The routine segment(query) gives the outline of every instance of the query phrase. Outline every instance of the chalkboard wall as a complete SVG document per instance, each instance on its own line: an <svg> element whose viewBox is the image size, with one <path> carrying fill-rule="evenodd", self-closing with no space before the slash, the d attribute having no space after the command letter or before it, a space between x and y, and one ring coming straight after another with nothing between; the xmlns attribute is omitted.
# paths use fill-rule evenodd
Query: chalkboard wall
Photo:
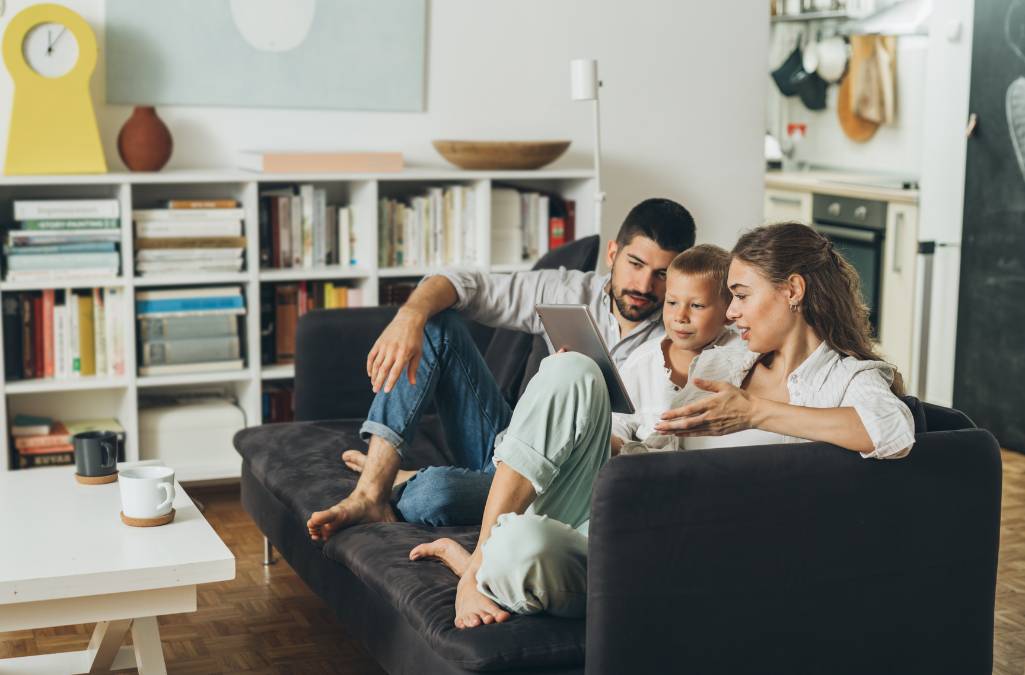
<svg viewBox="0 0 1025 675"><path fill-rule="evenodd" d="M977 130L968 142L956 354L954 405L993 433L1004 447L1025 453L1025 0L976 0L971 78L970 111L978 116Z"/></svg>

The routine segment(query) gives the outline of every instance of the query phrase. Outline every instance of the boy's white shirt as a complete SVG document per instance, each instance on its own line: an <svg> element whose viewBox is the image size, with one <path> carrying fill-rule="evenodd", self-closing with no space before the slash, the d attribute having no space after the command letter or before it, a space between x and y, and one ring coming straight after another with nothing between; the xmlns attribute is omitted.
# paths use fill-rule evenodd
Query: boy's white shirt
<svg viewBox="0 0 1025 675"><path fill-rule="evenodd" d="M671 370L666 362L663 346L667 339L651 340L635 350L620 368L620 375L636 410L633 414L612 413L612 434L627 442L621 450L621 454L632 454L655 451L684 450L683 439L672 435L663 435L656 432L654 428L665 411L682 406L712 394L693 385L692 373L700 355L696 356L690 364L687 382L684 387L676 386L671 379ZM746 344L735 329L727 325L718 337L701 351L713 349L737 349L747 352Z"/></svg>

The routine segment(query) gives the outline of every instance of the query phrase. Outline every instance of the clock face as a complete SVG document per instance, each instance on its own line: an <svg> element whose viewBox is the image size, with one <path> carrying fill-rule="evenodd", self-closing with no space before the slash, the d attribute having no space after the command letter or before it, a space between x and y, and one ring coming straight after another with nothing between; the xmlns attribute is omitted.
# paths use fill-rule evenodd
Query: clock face
<svg viewBox="0 0 1025 675"><path fill-rule="evenodd" d="M73 33L65 26L59 23L50 22L40 24L29 30L24 39L22 46L23 55L27 64L38 74L50 78L58 78L72 70L79 57L79 45Z"/></svg>

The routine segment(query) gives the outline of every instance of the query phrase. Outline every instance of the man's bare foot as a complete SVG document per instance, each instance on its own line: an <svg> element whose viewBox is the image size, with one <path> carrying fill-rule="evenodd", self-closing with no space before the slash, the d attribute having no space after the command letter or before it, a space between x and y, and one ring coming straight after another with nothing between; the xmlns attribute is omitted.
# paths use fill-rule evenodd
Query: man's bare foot
<svg viewBox="0 0 1025 675"><path fill-rule="evenodd" d="M325 541L334 533L346 527L360 523L377 522L397 522L397 518L387 502L374 501L360 494L353 493L348 497L326 510L313 513L307 523L308 531L312 541Z"/></svg>
<svg viewBox="0 0 1025 675"><path fill-rule="evenodd" d="M346 466L357 473L362 473L365 467L367 459L367 454L359 450L350 449L343 452L341 457ZM393 486L396 487L407 481L415 475L417 471L405 470L398 470Z"/></svg>
<svg viewBox="0 0 1025 675"><path fill-rule="evenodd" d="M503 609L480 592L476 585L475 573L471 575L464 575L458 584L455 608L456 613L455 626L461 629L476 627L482 624L501 623L512 617L511 613Z"/></svg>
<svg viewBox="0 0 1025 675"><path fill-rule="evenodd" d="M413 548L409 555L411 561L433 558L439 560L457 576L461 577L465 572L471 557L469 552L457 542L448 538L441 538L431 542L419 545Z"/></svg>

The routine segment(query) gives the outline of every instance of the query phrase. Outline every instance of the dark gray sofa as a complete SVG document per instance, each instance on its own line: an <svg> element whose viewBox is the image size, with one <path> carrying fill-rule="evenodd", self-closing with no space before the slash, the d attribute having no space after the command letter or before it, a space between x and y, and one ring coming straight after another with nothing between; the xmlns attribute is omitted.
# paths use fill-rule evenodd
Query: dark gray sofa
<svg viewBox="0 0 1025 675"><path fill-rule="evenodd" d="M347 496L357 477L339 461L342 449L362 446L355 432L372 396L365 375L365 354L394 310L313 311L299 322L296 373L297 422L250 428L236 435L235 445L243 457L242 502L258 526L315 593L321 596L389 673L584 673L623 673L989 673L992 665L993 608L999 532L1001 464L997 442L959 412L906 400L916 415L917 444L909 459L871 462L827 444L815 443L614 458L603 470L595 487L589 545L589 593L587 621L533 615L463 632L453 627L455 578L438 563L408 561L411 547L445 534L472 547L477 528L432 528L407 524L363 524L340 533L323 546L310 542L304 526L308 515ZM542 343L527 336L479 331L480 340L510 399L517 397L544 352ZM429 420L415 444L421 463L446 462L443 432Z"/></svg>

